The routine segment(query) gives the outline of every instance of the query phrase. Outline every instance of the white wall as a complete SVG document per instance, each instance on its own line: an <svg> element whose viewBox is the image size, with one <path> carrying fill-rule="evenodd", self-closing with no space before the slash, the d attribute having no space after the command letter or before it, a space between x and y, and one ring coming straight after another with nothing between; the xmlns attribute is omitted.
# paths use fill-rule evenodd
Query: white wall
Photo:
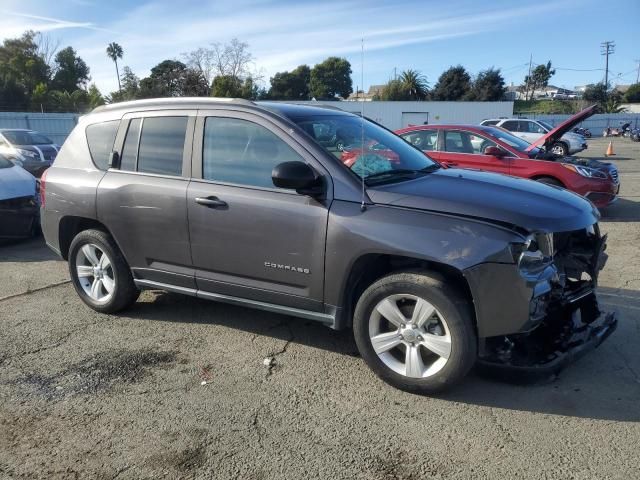
<svg viewBox="0 0 640 480"><path fill-rule="evenodd" d="M481 121L488 118L509 117L513 116L513 102L509 101L493 102L439 102L374 101L370 102L301 102L310 104L323 103L354 113L359 113L364 103L364 115L393 130L399 129L408 126L403 121L403 113L428 113L429 123L434 124L454 123L461 124L477 124ZM409 118L419 118L421 115L404 115L405 121Z"/></svg>

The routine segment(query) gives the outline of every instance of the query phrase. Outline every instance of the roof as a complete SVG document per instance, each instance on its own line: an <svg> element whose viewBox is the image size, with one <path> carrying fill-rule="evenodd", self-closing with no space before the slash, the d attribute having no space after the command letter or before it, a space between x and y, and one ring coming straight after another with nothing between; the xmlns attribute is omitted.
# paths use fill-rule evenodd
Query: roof
<svg viewBox="0 0 640 480"><path fill-rule="evenodd" d="M98 113L115 111L120 110L130 110L138 108L151 109L155 107L192 109L207 108L207 106L234 105L268 110L274 113L288 117L313 114L317 115L328 114L328 112L350 115L337 107L322 104L314 105L289 103L283 102L256 102L244 99L230 98L206 97L171 97L169 98L160 98L137 100L115 103L98 107L94 109L91 113Z"/></svg>

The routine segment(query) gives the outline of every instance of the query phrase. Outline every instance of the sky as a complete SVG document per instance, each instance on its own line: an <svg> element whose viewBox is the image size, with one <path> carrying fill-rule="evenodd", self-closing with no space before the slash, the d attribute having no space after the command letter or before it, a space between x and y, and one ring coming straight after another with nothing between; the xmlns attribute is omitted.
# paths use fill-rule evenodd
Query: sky
<svg viewBox="0 0 640 480"><path fill-rule="evenodd" d="M244 0L154 0L140 1L104 0L0 0L0 40L19 36L28 29L42 32L65 47L70 44L90 67L91 79L104 94L117 90L116 68L105 52L108 43L115 41L123 47L125 54L119 66L127 65L141 78L147 76L153 66L165 59L182 59L182 53L217 42L225 43L235 37L247 43L254 58L252 69L263 76L267 87L269 78L278 71L290 70L301 64L314 65L329 56L346 57L352 64L354 88L384 83L406 69L419 70L433 87L442 72L452 65L462 64L472 75L490 67L500 68L508 86L521 83L528 70L531 56L534 65L551 61L557 72L549 83L566 88L604 80L604 63L600 45L605 40L615 41L615 52L609 59L610 79L613 85L635 83L640 56L640 0L605 2L601 0L545 0L531 1L483 0L310 1Z"/></svg>

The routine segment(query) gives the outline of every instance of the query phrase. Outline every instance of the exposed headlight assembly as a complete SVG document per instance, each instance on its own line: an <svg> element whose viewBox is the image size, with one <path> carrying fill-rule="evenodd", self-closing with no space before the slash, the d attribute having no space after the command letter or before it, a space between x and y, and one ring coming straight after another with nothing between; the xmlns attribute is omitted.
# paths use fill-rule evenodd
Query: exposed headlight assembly
<svg viewBox="0 0 640 480"><path fill-rule="evenodd" d="M588 178L607 179L607 174L599 170L593 169L593 168L576 165L565 163L561 163L562 166L580 175Z"/></svg>
<svg viewBox="0 0 640 480"><path fill-rule="evenodd" d="M523 243L512 244L512 255L520 270L529 273L539 272L553 262L554 246L553 233L536 233L529 235Z"/></svg>

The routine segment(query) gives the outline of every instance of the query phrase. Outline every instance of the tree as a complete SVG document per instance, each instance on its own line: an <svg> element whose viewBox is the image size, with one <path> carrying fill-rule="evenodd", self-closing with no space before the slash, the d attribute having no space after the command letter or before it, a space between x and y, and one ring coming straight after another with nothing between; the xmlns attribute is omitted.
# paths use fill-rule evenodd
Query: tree
<svg viewBox="0 0 640 480"><path fill-rule="evenodd" d="M97 107L105 104L105 100L101 93L97 87L94 82L89 88L87 92L88 98L88 105L91 110Z"/></svg>
<svg viewBox="0 0 640 480"><path fill-rule="evenodd" d="M601 83L587 85L583 94L583 99L590 102L597 102L598 104L602 104L606 101L607 93L608 89L603 82L599 82Z"/></svg>
<svg viewBox="0 0 640 480"><path fill-rule="evenodd" d="M210 92L209 84L201 72L191 68L187 68L183 73L181 81L180 94L182 96L193 96L197 97L202 96L208 96Z"/></svg>
<svg viewBox="0 0 640 480"><path fill-rule="evenodd" d="M182 54L183 59L188 67L200 73L209 85L215 77L222 77L229 76L241 80L241 81L250 76L250 69L253 57L249 50L249 44L234 38L228 44L216 43L212 43L209 48L202 47L187 53Z"/></svg>
<svg viewBox="0 0 640 480"><path fill-rule="evenodd" d="M31 96L31 109L43 111L45 107L49 105L50 99L50 93L46 84L47 83L42 82L37 85L34 89Z"/></svg>
<svg viewBox="0 0 640 480"><path fill-rule="evenodd" d="M500 73L500 69L495 69L493 67L480 72L475 79L473 83L472 88L467 97L468 100L483 101L498 101L503 98L505 91L505 83L504 79Z"/></svg>
<svg viewBox="0 0 640 480"><path fill-rule="evenodd" d="M454 101L461 100L471 91L471 78L468 72L460 65L450 68L441 74L431 94L435 100L446 101Z"/></svg>
<svg viewBox="0 0 640 480"><path fill-rule="evenodd" d="M636 83L631 85L630 85L624 96L624 101L630 103L640 103L640 83Z"/></svg>
<svg viewBox="0 0 640 480"><path fill-rule="evenodd" d="M85 86L89 79L89 68L81 57L77 56L75 50L70 46L59 51L55 57L55 73L52 82L52 88L55 90L67 91L71 92L77 89Z"/></svg>
<svg viewBox="0 0 640 480"><path fill-rule="evenodd" d="M601 110L605 113L623 113L627 111L625 107L621 107L622 95L618 92L608 94L605 102L601 104Z"/></svg>
<svg viewBox="0 0 640 480"><path fill-rule="evenodd" d="M51 94L52 104L56 110L66 112L78 112L87 110L89 103L89 97L87 91L80 89L78 89L72 92L66 91L53 91Z"/></svg>
<svg viewBox="0 0 640 480"><path fill-rule="evenodd" d="M311 73L310 67L306 65L301 65L290 72L285 71L276 73L270 80L269 98L280 100L305 100L309 98L309 89Z"/></svg>
<svg viewBox="0 0 640 480"><path fill-rule="evenodd" d="M555 69L552 69L551 61L548 61L546 65L537 65L530 75L525 76L525 84L526 86L525 99L530 100L532 99L535 91L548 86L549 79L555 74Z"/></svg>
<svg viewBox="0 0 640 480"><path fill-rule="evenodd" d="M122 47L118 44L112 41L108 46L106 50L107 55L115 64L118 82L119 90L121 89L120 75L119 74L117 60L123 58L123 51Z"/></svg>
<svg viewBox="0 0 640 480"><path fill-rule="evenodd" d="M425 100L429 92L427 79L418 71L410 69L402 72L399 79L403 89L406 93L409 100Z"/></svg>
<svg viewBox="0 0 640 480"><path fill-rule="evenodd" d="M211 88L211 96L216 97L236 98L240 97L242 85L240 80L229 75L219 75L214 78Z"/></svg>
<svg viewBox="0 0 640 480"><path fill-rule="evenodd" d="M378 96L380 98L375 98L376 100L391 101L403 101L410 100L410 96L402 81L398 79L399 80L391 80L383 87Z"/></svg>
<svg viewBox="0 0 640 480"><path fill-rule="evenodd" d="M0 48L0 103L7 107L23 109L29 107L30 98L36 86L42 83L48 84L49 80L50 70L47 64L38 53L38 46L34 40L36 33L32 31L27 31L18 39L5 39Z"/></svg>
<svg viewBox="0 0 640 480"><path fill-rule="evenodd" d="M344 58L330 57L320 63L315 65L311 71L310 76L310 95L317 99L335 99L336 95L346 99L352 93L351 66L349 62Z"/></svg>

